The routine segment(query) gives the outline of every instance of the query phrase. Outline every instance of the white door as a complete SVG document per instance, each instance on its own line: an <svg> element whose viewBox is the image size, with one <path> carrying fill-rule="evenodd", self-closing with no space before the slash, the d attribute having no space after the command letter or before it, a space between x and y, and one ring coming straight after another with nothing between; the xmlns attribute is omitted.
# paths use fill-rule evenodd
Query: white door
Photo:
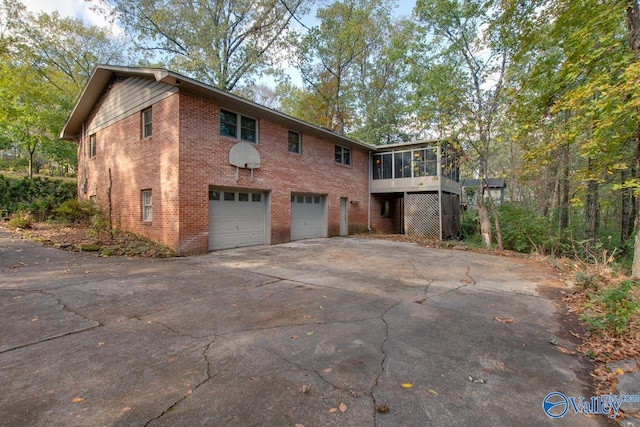
<svg viewBox="0 0 640 427"><path fill-rule="evenodd" d="M211 190L209 194L209 250L214 250L265 244L266 240L265 234L266 226L266 202L264 193L253 193L244 191L222 190Z"/></svg>
<svg viewBox="0 0 640 427"><path fill-rule="evenodd" d="M348 235L348 202L347 198L340 198L340 231L339 229L340 236L344 236Z"/></svg>
<svg viewBox="0 0 640 427"><path fill-rule="evenodd" d="M291 200L291 240L296 240L321 237L326 237L324 215L324 204L325 198L322 196L292 195Z"/></svg>

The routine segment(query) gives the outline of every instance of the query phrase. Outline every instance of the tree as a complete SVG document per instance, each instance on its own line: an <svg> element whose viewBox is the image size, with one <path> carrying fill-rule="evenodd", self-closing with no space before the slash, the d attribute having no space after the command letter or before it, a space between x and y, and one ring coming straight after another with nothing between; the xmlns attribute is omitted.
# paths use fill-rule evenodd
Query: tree
<svg viewBox="0 0 640 427"><path fill-rule="evenodd" d="M423 120L428 123L435 123L440 134L459 135L466 143L474 162L473 168L482 182L486 183L489 176L489 164L491 148L494 143L494 130L500 113L505 73L509 57L508 52L500 37L492 37L496 22L491 1L473 0L418 0L414 12L424 26L422 39L415 49L412 79L416 92L413 104ZM492 242L492 229L485 198L479 196L477 205L480 219L483 242L488 248ZM489 196L489 207L493 210L499 249L502 245L499 217Z"/></svg>
<svg viewBox="0 0 640 427"><path fill-rule="evenodd" d="M29 175L33 174L33 161L36 151L40 150L51 160L67 168L75 163L76 152L72 144L57 139L57 135L84 85L96 64L126 61L127 51L125 43L115 38L105 29L86 25L79 19L60 17L58 13L36 15L29 13L23 4L15 0L3 0L0 12L0 55L2 59L0 95L3 110L0 114L0 139L6 144L18 147L29 157Z"/></svg>
<svg viewBox="0 0 640 427"><path fill-rule="evenodd" d="M307 0L141 0L102 0L112 15L132 36L136 47L150 53L152 62L163 62L173 69L225 90L234 90L242 80L248 83L255 77L281 62L282 56L278 53L287 49L287 39L292 18L305 10Z"/></svg>

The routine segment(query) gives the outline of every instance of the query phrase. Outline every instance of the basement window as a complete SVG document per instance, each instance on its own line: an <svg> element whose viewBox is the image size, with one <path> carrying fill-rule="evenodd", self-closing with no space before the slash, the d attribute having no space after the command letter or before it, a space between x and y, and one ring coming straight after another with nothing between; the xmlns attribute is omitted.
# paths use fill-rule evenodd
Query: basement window
<svg viewBox="0 0 640 427"><path fill-rule="evenodd" d="M142 222L151 222L153 217L152 196L152 190L142 190L141 194L142 216Z"/></svg>

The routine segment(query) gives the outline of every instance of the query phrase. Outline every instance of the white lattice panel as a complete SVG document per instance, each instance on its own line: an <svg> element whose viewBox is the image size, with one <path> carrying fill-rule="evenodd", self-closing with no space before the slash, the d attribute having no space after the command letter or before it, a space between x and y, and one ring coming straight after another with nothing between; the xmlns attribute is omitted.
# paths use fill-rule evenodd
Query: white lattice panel
<svg viewBox="0 0 640 427"><path fill-rule="evenodd" d="M418 194L406 194L404 200L404 211L405 233L409 235L417 235L440 238L439 203L438 194L424 193Z"/></svg>

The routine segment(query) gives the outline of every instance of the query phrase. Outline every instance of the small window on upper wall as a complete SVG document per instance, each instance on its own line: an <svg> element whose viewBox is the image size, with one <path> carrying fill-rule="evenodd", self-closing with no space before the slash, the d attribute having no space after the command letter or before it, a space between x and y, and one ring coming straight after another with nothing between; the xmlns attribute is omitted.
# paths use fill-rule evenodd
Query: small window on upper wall
<svg viewBox="0 0 640 427"><path fill-rule="evenodd" d="M335 162L341 164L347 165L351 165L351 150L348 148L336 145L335 148Z"/></svg>
<svg viewBox="0 0 640 427"><path fill-rule="evenodd" d="M96 141L96 136L95 134L91 134L89 138L89 153L90 157L95 157L96 155L97 150Z"/></svg>
<svg viewBox="0 0 640 427"><path fill-rule="evenodd" d="M220 110L220 135L226 136L254 143L257 143L257 122L255 119L247 117L225 110Z"/></svg>
<svg viewBox="0 0 640 427"><path fill-rule="evenodd" d="M153 218L152 195L152 190L142 190L141 194L142 216L142 221L147 222L151 222Z"/></svg>
<svg viewBox="0 0 640 427"><path fill-rule="evenodd" d="M142 111L142 137L145 138L152 136L152 110L153 109L149 108L147 109Z"/></svg>
<svg viewBox="0 0 640 427"><path fill-rule="evenodd" d="M291 153L300 154L301 152L301 138L299 133L293 131L289 131L288 134L288 151Z"/></svg>

